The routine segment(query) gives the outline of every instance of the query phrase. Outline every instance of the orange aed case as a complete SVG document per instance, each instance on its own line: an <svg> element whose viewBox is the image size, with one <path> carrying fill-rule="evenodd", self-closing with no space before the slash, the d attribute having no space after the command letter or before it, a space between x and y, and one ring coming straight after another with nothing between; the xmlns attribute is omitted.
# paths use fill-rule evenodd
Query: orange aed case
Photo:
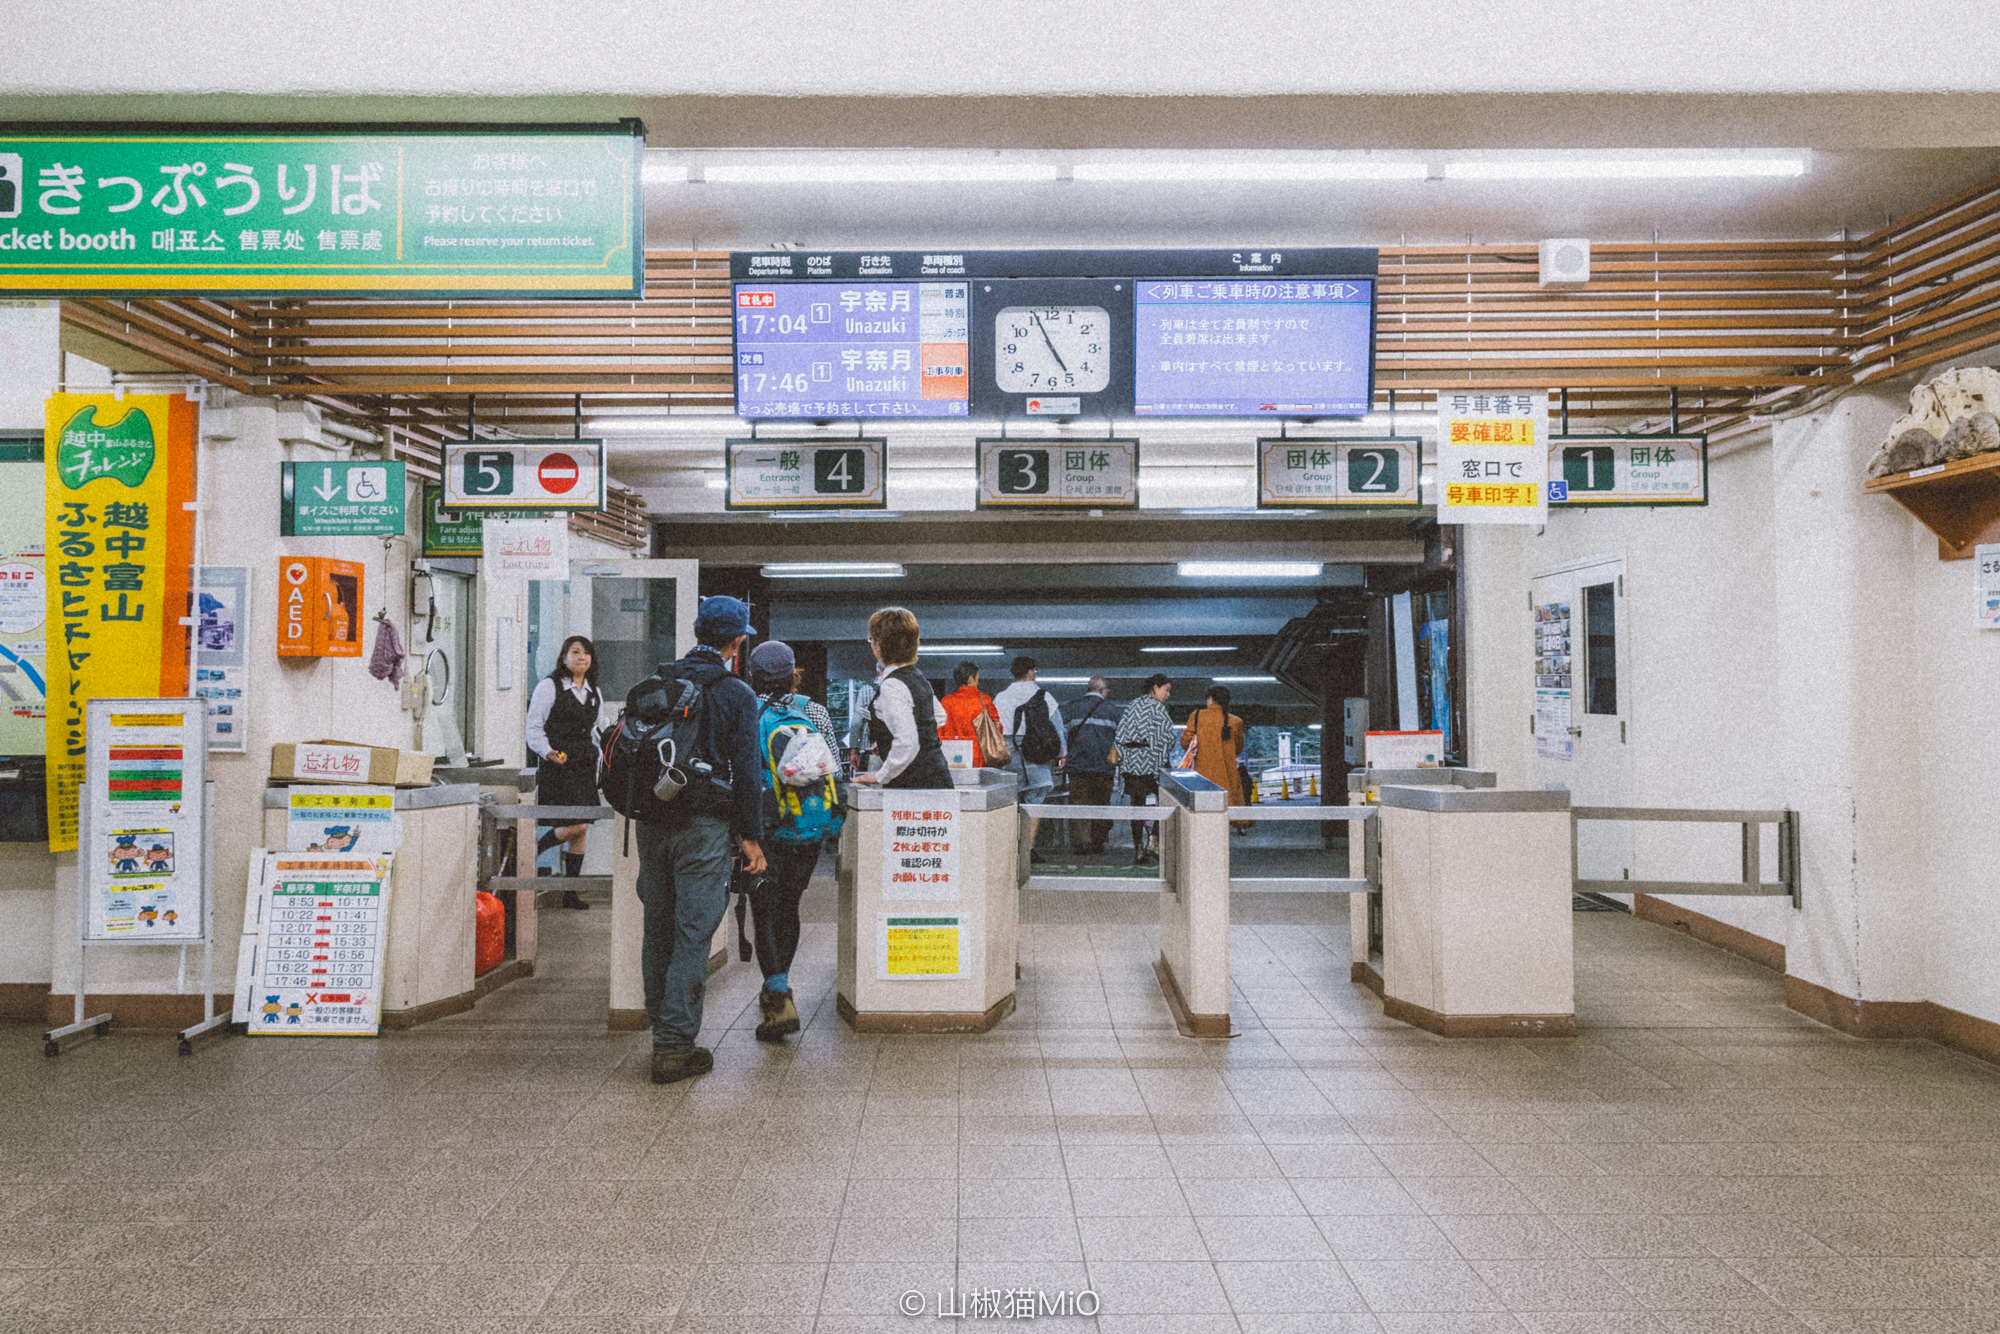
<svg viewBox="0 0 2000 1334"><path fill-rule="evenodd" d="M279 561L278 657L361 657L361 611L364 595L364 566L360 563L321 557L287 556Z"/></svg>

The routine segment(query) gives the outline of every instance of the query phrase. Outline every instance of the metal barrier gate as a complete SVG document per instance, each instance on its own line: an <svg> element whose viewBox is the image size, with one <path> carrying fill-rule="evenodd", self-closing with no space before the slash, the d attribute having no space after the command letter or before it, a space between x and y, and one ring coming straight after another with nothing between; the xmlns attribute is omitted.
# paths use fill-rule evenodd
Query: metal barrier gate
<svg viewBox="0 0 2000 1334"><path fill-rule="evenodd" d="M1795 910L1802 906L1799 854L1799 815L1795 810L1703 810L1625 807L1572 807L1572 872L1574 892L1606 894L1641 893L1652 895L1711 895L1789 897ZM1732 881L1599 880L1578 878L1576 826L1583 820L1709 823L1727 823L1741 825L1741 880ZM1761 825L1777 825L1778 881L1762 880Z"/></svg>

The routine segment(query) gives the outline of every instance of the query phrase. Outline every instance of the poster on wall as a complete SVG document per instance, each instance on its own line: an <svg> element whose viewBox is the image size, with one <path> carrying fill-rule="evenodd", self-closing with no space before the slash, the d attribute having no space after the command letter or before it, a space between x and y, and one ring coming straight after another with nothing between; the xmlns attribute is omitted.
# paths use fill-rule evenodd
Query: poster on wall
<svg viewBox="0 0 2000 1334"><path fill-rule="evenodd" d="M47 599L43 499L43 443L40 439L0 439L0 492L7 500L0 508L0 756L42 755L46 749L46 649Z"/></svg>
<svg viewBox="0 0 2000 1334"><path fill-rule="evenodd" d="M960 899L960 840L962 825L958 790L890 790L883 791L883 897L887 899L948 901Z"/></svg>
<svg viewBox="0 0 2000 1334"><path fill-rule="evenodd" d="M879 914L881 947L879 980L953 980L965 977L963 961L968 926L963 915L916 914Z"/></svg>
<svg viewBox="0 0 2000 1334"><path fill-rule="evenodd" d="M86 703L93 699L179 697L188 691L186 641L177 624L188 603L193 513L184 507L193 495L197 407L181 395L92 395L57 393L46 400L44 538L50 560L46 607L48 711L46 721L49 845L53 852L78 848L78 786L83 779Z"/></svg>
<svg viewBox="0 0 2000 1334"><path fill-rule="evenodd" d="M1438 395L1439 423L1438 522L1540 524L1546 522L1547 488L1546 442L1548 413L1547 393L1504 391L1441 391Z"/></svg>
<svg viewBox="0 0 2000 1334"><path fill-rule="evenodd" d="M262 931L254 955L253 981L247 996L250 1034L257 1036L375 1036L379 1031L383 969L393 853L370 857L316 853L266 853L271 862Z"/></svg>
<svg viewBox="0 0 2000 1334"><path fill-rule="evenodd" d="M98 699L88 705L83 832L88 844L78 849L86 898L86 939L176 943L204 939L202 790L205 774L204 721L196 700Z"/></svg>
<svg viewBox="0 0 2000 1334"><path fill-rule="evenodd" d="M1534 606L1535 697L1534 728L1536 755L1544 759L1567 762L1574 759L1574 740L1571 733L1573 667L1571 629L1572 625L1571 604L1562 600Z"/></svg>
<svg viewBox="0 0 2000 1334"><path fill-rule="evenodd" d="M200 573L194 696L205 703L209 751L241 752L245 750L250 683L246 644L250 613L250 572L246 566L204 566Z"/></svg>
<svg viewBox="0 0 2000 1334"><path fill-rule="evenodd" d="M1974 547L1977 606L1976 625L1981 629L2000 629L2000 544L1982 544Z"/></svg>
<svg viewBox="0 0 2000 1334"><path fill-rule="evenodd" d="M287 788L287 852L320 852L364 856L393 852L400 845L401 821L394 807L395 788L386 786L294 786Z"/></svg>

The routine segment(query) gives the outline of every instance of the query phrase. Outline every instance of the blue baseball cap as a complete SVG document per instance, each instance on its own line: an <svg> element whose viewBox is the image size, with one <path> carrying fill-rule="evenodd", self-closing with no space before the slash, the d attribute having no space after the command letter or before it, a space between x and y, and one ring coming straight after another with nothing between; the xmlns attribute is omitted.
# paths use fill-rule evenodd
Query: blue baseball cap
<svg viewBox="0 0 2000 1334"><path fill-rule="evenodd" d="M697 638L713 638L730 639L751 633L750 608L744 601L725 595L716 595L703 600L699 605L695 628Z"/></svg>

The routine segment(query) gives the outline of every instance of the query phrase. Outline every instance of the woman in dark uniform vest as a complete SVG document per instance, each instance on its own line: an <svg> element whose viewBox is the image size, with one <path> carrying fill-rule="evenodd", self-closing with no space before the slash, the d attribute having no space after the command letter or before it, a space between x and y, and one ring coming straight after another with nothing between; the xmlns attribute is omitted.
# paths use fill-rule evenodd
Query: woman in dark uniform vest
<svg viewBox="0 0 2000 1334"><path fill-rule="evenodd" d="M875 697L868 707L869 737L880 763L873 772L855 775L854 781L896 789L939 789L953 787L952 775L944 758L938 729L943 715L928 680L916 669L919 629L916 617L907 609L889 606L873 614L868 623L869 640L880 666Z"/></svg>
<svg viewBox="0 0 2000 1334"><path fill-rule="evenodd" d="M555 669L538 684L531 699L527 722L527 744L541 757L537 773L537 805L598 806L596 729L601 702L597 684L598 667L592 642L580 634L564 640ZM542 821L548 827L537 842L537 853L564 842L568 845L562 856L564 876L580 876L589 824ZM586 909L590 906L573 890L565 890L563 903L566 908Z"/></svg>

